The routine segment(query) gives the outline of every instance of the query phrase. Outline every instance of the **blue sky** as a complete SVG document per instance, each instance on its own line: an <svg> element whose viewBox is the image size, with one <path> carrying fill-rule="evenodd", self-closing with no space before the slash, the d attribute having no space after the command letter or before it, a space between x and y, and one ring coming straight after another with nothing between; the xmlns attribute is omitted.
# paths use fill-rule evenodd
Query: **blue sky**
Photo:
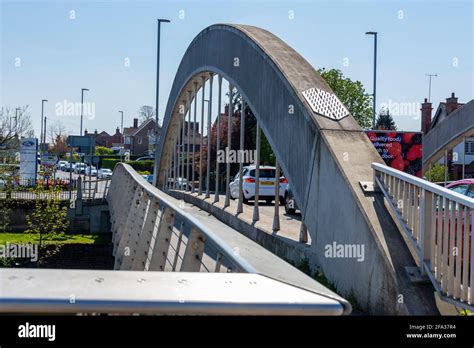
<svg viewBox="0 0 474 348"><path fill-rule="evenodd" d="M39 133L41 110L41 99L49 99L44 110L50 121L60 120L70 132L78 134L79 116L57 116L55 105L64 101L80 102L81 88L88 88L84 100L95 104L95 119L85 119L84 128L112 131L121 124L118 110L124 110L125 126L130 125L141 105L155 105L156 43L156 17L168 18L173 22L162 27L160 102L160 115L162 119L173 79L182 56L192 39L204 28L215 23L237 23L254 25L267 29L283 39L300 53L316 68L337 68L353 80L360 80L371 94L372 90L373 39L363 34L370 30L379 31L377 97L378 106L385 104L401 108L417 106L428 94L428 73L439 74L433 81L431 98L436 106L454 91L462 103L471 100L474 93L473 70L473 0L429 1L224 1L16 1L0 0L0 60L0 105L14 107L28 103L37 135ZM416 112L395 115L395 120L401 130L420 130L420 121ZM293 11L294 18L290 20L289 11ZM76 18L70 19L72 10ZM125 67L126 58L131 63Z"/></svg>

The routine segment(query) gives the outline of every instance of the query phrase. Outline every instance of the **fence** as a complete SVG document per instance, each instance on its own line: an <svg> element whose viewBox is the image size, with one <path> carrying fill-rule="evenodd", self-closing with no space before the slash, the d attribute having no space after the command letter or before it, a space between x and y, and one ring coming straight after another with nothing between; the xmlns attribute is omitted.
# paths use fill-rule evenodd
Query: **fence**
<svg viewBox="0 0 474 348"><path fill-rule="evenodd" d="M468 197L432 183L381 164L373 163L374 181L386 197L391 208L402 227L416 255L422 273L428 275L432 283L442 299L465 309L474 310L474 273L472 268L474 254L473 245L471 241L472 236L474 199Z"/></svg>

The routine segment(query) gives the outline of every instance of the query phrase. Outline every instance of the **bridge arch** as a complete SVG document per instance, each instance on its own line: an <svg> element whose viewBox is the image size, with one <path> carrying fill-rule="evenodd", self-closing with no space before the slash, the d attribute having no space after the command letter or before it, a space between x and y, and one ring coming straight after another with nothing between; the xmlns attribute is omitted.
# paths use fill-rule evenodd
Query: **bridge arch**
<svg viewBox="0 0 474 348"><path fill-rule="evenodd" d="M220 75L234 85L253 111L294 190L295 196L312 239L311 247L327 277L337 284L339 290L348 294L352 292L365 309L379 313L408 313L405 305L399 306L395 298L406 290L398 285L400 263L405 264L410 257L409 252L400 252L386 241L394 242L394 235L398 231L384 205L383 199L361 189L361 182L373 182L371 163L383 163L370 141L352 116L334 119L314 111L314 105L310 105L302 92L314 88L333 95L330 88L310 63L279 38L267 31L256 27L244 25L216 24L201 31L191 43L183 57L175 77L167 104L160 141L158 145L158 167L157 184L160 188L164 182L174 146L173 135L179 128L183 105L190 104L195 83L200 88L211 73ZM325 257L325 247L334 243L348 245L363 244L366 252L364 263L347 258L335 259ZM336 106L327 106L331 113ZM236 57L239 61L238 67L234 65ZM292 105L293 115L287 112ZM366 291L369 283L372 290Z"/></svg>

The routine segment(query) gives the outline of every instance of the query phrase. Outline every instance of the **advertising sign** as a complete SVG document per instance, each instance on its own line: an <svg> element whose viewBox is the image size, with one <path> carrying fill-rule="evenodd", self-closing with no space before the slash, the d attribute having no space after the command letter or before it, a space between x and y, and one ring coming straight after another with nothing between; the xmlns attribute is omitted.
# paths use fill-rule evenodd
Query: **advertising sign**
<svg viewBox="0 0 474 348"><path fill-rule="evenodd" d="M402 132L382 130L382 131L372 131L366 131L369 138L387 165L391 167L422 178L422 137L421 132Z"/></svg>
<svg viewBox="0 0 474 348"><path fill-rule="evenodd" d="M37 162L38 142L36 138L25 138L20 140L20 171L19 175L21 184L29 182L34 183L36 182L37 168Z"/></svg>

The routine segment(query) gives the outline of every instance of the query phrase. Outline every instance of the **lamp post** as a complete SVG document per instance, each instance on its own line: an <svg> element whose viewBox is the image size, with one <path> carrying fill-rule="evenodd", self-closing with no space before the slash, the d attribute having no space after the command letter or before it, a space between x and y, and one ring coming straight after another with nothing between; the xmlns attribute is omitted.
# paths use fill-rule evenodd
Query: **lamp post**
<svg viewBox="0 0 474 348"><path fill-rule="evenodd" d="M121 160L122 162L123 150L124 146L123 129L123 111L119 111L117 112L121 113L121 141L120 139L121 143L121 147L120 152L121 156Z"/></svg>
<svg viewBox="0 0 474 348"><path fill-rule="evenodd" d="M170 20L166 19L158 19L157 46L157 59L156 82L156 89L155 112L155 145L154 154L155 156L153 178L153 185L156 186L158 179L158 152L157 145L159 133L159 80L160 58L160 43L161 23L170 23Z"/></svg>
<svg viewBox="0 0 474 348"><path fill-rule="evenodd" d="M42 142L43 136L43 127L44 111L44 103L49 101L44 99L42 101L41 121L41 125L40 142L40 147ZM47 130L44 130L44 134L46 131Z"/></svg>
<svg viewBox="0 0 474 348"><path fill-rule="evenodd" d="M81 111L80 130L80 134L78 135L82 136L83 135L82 131L83 127L83 99L84 91L89 91L89 89L83 88L81 90Z"/></svg>
<svg viewBox="0 0 474 348"><path fill-rule="evenodd" d="M373 112L372 129L376 128L375 127L376 111L376 81L377 61L377 34L379 33L375 32L371 31L372 32L367 32L364 34L369 35L373 35L374 37L374 65L373 86Z"/></svg>
<svg viewBox="0 0 474 348"><path fill-rule="evenodd" d="M17 131L18 115L18 111L22 109L19 108L16 108L15 113L14 120L15 118L15 127L14 125L15 132L15 136L17 136ZM11 124L10 126L10 131L11 129Z"/></svg>

